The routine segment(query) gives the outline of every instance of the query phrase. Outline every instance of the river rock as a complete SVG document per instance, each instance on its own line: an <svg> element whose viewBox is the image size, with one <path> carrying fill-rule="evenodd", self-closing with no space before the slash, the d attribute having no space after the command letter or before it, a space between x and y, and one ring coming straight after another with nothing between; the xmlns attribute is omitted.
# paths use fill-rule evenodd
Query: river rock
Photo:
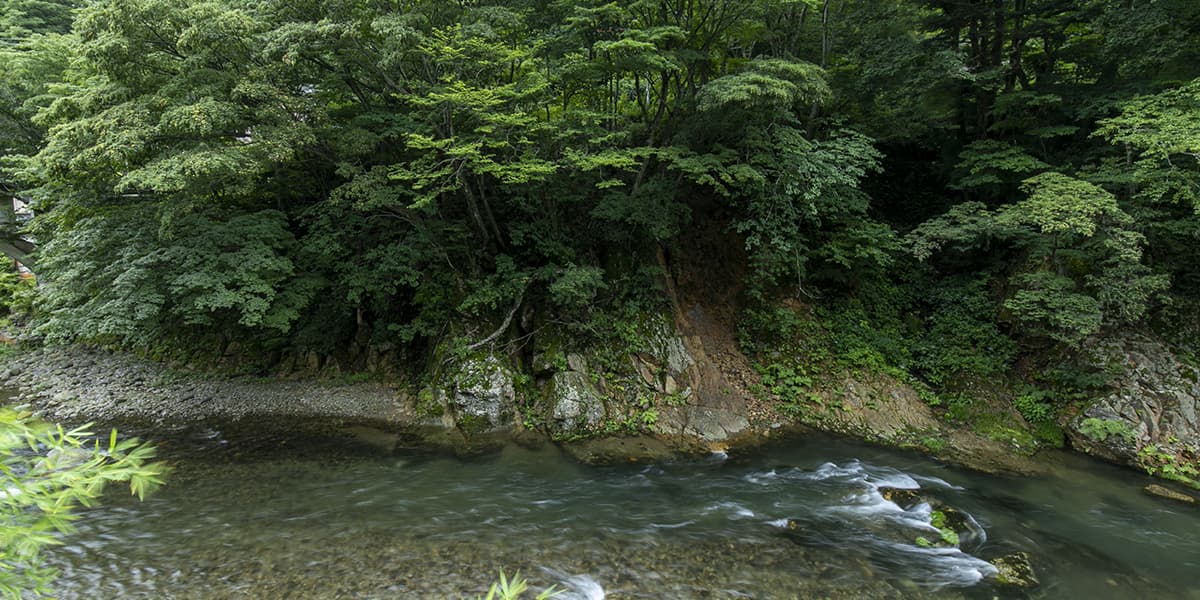
<svg viewBox="0 0 1200 600"><path fill-rule="evenodd" d="M363 446L371 448L385 454L393 453L398 444L399 436L395 433L382 430L378 428L362 425L344 427L343 431L355 441Z"/></svg>
<svg viewBox="0 0 1200 600"><path fill-rule="evenodd" d="M988 561L999 570L993 577L995 582L1002 585L1023 588L1029 588L1036 587L1040 583L1035 574L1033 569L1030 555L1024 551L1011 554Z"/></svg>
<svg viewBox="0 0 1200 600"><path fill-rule="evenodd" d="M882 487L878 490L883 498L894 503L904 510L909 510L921 504L927 504L931 507L930 524L942 533L940 540L924 536L928 544L936 546L957 546L961 543L969 543L982 538L983 529L966 514L934 497L923 494L921 489ZM944 532L953 532L952 537Z"/></svg>
<svg viewBox="0 0 1200 600"><path fill-rule="evenodd" d="M918 490L914 489L908 489L883 487L879 489L880 494L887 500L893 502L901 508L907 510L927 500L922 497Z"/></svg>
<svg viewBox="0 0 1200 600"><path fill-rule="evenodd" d="M492 354L488 353L471 356L463 360L456 371L450 377L449 385L451 392L447 395L451 411L459 428L468 433L480 433L500 431L511 427L515 411L516 394L513 368Z"/></svg>
<svg viewBox="0 0 1200 600"><path fill-rule="evenodd" d="M935 509L931 516L931 524L942 532L942 545L949 546L959 546L965 538L971 540L977 539L980 533L979 527L974 523L963 513L957 509L948 505L942 504ZM953 532L952 536L946 532Z"/></svg>
<svg viewBox="0 0 1200 600"><path fill-rule="evenodd" d="M551 434L564 435L587 432L601 425L606 416L604 402L592 385L586 372L573 370L552 374L547 390L550 410L547 426Z"/></svg>
<svg viewBox="0 0 1200 600"><path fill-rule="evenodd" d="M1118 463L1145 468L1153 473L1169 463L1176 471L1188 465L1195 466L1197 450L1200 446L1200 368L1181 362L1165 343L1147 334L1124 332L1091 342L1088 349L1096 362L1121 368L1122 372L1112 384L1112 392L1100 398L1070 423L1068 433L1074 446L1086 452Z"/></svg>
<svg viewBox="0 0 1200 600"><path fill-rule="evenodd" d="M1200 503L1196 496L1174 490L1158 484L1149 484L1142 489L1145 493L1181 502L1192 504Z"/></svg>

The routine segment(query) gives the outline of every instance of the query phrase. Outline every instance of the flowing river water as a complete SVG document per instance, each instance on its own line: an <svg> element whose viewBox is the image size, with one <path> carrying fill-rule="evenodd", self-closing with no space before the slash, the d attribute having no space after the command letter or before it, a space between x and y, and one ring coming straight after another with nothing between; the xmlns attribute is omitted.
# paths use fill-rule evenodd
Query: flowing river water
<svg viewBox="0 0 1200 600"><path fill-rule="evenodd" d="M1141 475L1073 456L1052 456L1053 475L1034 478L995 477L950 467L924 457L823 436L808 436L751 452L653 464L579 465L549 446L534 450L517 447L470 459L415 453L378 454L350 445L283 440L243 445L215 428L160 440L176 469L167 486L143 502L110 492L103 506L85 511L78 530L49 554L61 573L56 590L66 598L477 598L500 571L522 573L536 590L554 584L570 598L1200 598L1200 509L1144 495ZM888 487L908 489L969 515L974 533L962 536L961 549L921 547L916 537L936 537L925 502L905 509L880 494ZM1029 591L999 587L987 581L993 568L986 560L1017 551L1029 552L1042 585Z"/></svg>

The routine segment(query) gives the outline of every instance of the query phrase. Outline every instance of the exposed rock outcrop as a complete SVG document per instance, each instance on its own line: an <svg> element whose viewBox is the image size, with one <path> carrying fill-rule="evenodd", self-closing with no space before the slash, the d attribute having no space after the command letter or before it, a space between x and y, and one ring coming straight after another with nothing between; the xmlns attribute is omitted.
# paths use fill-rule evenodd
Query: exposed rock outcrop
<svg viewBox="0 0 1200 600"><path fill-rule="evenodd" d="M546 424L549 434L556 436L568 436L575 433L593 431L602 425L607 416L605 404L602 397L593 384L582 357L573 354L570 363L573 367L569 370L555 373L551 375L545 391L549 407L549 413Z"/></svg>
<svg viewBox="0 0 1200 600"><path fill-rule="evenodd" d="M1179 479L1197 479L1195 471L1200 465L1200 417L1200 368L1181 361L1165 343L1145 333L1124 333L1093 341L1088 349L1098 364L1109 365L1121 373L1113 383L1113 390L1096 401L1071 422L1068 433L1074 446L1088 453L1119 463L1143 468L1152 473Z"/></svg>
<svg viewBox="0 0 1200 600"><path fill-rule="evenodd" d="M512 428L515 421L516 407L515 371L509 363L490 353L478 353L464 358L444 380L441 396L456 425L468 434L496 432Z"/></svg>
<svg viewBox="0 0 1200 600"><path fill-rule="evenodd" d="M676 316L676 330L663 329L658 335L667 358L664 376L664 388L682 386L681 390L673 392L678 401L664 408L659 428L663 433L698 440L703 445L720 448L730 441L752 436L752 420L758 420L760 429L767 426L768 411L758 407L743 378L745 374L752 371L748 362L736 349L731 330L724 326L700 304L694 304Z"/></svg>

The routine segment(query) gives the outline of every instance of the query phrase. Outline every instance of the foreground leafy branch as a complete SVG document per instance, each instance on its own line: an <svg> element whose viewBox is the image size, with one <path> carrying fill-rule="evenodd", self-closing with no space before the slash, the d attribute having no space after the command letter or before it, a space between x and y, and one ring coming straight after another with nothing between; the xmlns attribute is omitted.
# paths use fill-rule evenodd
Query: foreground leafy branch
<svg viewBox="0 0 1200 600"><path fill-rule="evenodd" d="M73 532L76 508L93 506L110 482L128 482L132 493L140 499L163 483L167 468L162 462L151 462L155 455L154 447L134 439L118 440L115 428L107 440L94 439L88 425L70 430L43 422L25 410L3 408L0 412L0 562L0 596L16 599L46 593L56 573L41 561L41 551L48 546L61 543L60 534Z"/></svg>

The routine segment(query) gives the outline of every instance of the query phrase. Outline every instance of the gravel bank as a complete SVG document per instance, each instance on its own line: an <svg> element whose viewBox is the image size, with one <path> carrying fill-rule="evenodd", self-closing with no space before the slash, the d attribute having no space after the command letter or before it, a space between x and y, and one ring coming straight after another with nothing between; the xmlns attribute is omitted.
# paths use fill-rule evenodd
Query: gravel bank
<svg viewBox="0 0 1200 600"><path fill-rule="evenodd" d="M375 382L344 384L324 381L247 377L223 377L176 370L132 355L79 347L55 347L28 351L0 363L0 384L7 388L12 402L30 405L52 419L68 423L91 421L156 425L178 425L211 420L228 421L278 419L284 420L333 419L399 429L414 423L414 415L397 390Z"/></svg>

